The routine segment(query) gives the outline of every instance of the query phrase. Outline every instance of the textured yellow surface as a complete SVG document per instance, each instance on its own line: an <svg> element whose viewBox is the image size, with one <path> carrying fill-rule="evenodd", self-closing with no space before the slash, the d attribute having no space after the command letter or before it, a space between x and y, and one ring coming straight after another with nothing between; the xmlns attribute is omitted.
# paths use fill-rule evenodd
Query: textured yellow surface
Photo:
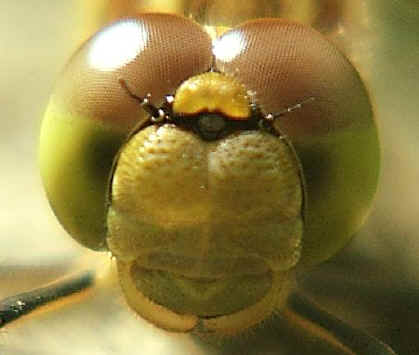
<svg viewBox="0 0 419 355"><path fill-rule="evenodd" d="M237 329L230 325L229 333L236 332L270 314L276 304L275 299L284 287L284 274L299 262L303 233L302 210L303 195L298 162L288 143L266 132L250 131L238 132L216 141L205 142L191 132L184 131L169 123L160 127L151 126L139 131L124 147L114 171L111 206L108 215L108 246L120 263L123 289L129 303L133 304L139 314L144 314L155 323L169 329L179 329L163 316L159 317L163 310L151 316L145 302L137 302L135 297L145 295L160 304L178 313L205 316L231 315L233 319L239 311L243 324L236 320ZM223 322L214 320L216 328L223 328ZM132 284L137 285L138 291L133 290ZM190 326L190 319L185 322Z"/></svg>

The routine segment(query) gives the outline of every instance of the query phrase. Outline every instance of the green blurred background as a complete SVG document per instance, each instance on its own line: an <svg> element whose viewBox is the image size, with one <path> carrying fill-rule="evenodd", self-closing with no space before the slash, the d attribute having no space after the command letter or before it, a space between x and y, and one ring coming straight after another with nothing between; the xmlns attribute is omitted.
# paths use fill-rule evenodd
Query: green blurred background
<svg viewBox="0 0 419 355"><path fill-rule="evenodd" d="M418 0L314 1L264 1L245 10L250 13L263 12L264 6L275 8L275 14L309 23L325 33L343 49L359 69L371 93L381 137L383 160L380 186L373 212L366 225L349 246L333 259L317 267L310 274L301 276L301 287L330 312L387 342L400 354L419 354L419 260L419 197L417 185L419 181L419 4ZM1 0L0 5L0 48L2 69L0 73L0 102L2 110L0 137L0 201L0 297L4 297L54 279L72 269L86 252L68 237L54 217L43 192L37 165L37 142L41 118L56 77L68 58L81 42L103 24L119 16L145 9L169 8L169 11L181 11L182 6L204 6L206 1L118 1L114 0L74 1L23 0L16 2ZM115 354L136 335L134 321L127 329L119 342L99 340L87 331L86 342L72 341L69 354ZM35 354L33 344L46 341L34 332L16 333L11 329L0 334L0 349L14 349L13 354ZM58 349L50 354L66 354L68 349L59 341L59 333L52 336ZM108 305L95 303L95 310L84 316L92 318ZM243 9L243 1L230 1L231 6ZM112 336L116 336L118 324L109 320L112 325ZM201 353L195 346L188 343L190 353ZM165 353L160 347L145 353ZM73 322L70 327L77 327L83 319ZM92 348L85 352L89 343Z"/></svg>

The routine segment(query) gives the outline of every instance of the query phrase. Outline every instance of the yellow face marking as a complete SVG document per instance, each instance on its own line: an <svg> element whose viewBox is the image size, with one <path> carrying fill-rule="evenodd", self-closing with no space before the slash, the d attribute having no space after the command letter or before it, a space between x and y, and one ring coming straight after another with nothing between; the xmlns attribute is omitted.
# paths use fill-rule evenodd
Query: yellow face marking
<svg viewBox="0 0 419 355"><path fill-rule="evenodd" d="M217 72L210 72L194 76L184 82L178 89L176 93L173 108L174 113L178 115L194 115L203 112L213 113L217 112L229 117L234 120L246 120L251 116L250 101L245 87L234 78Z"/></svg>
<svg viewBox="0 0 419 355"><path fill-rule="evenodd" d="M204 141L192 132L168 123L146 127L135 134L124 147L117 163L112 183L111 204L108 211L107 222L108 230L107 245L117 260L122 289L128 302L136 312L160 327L178 331L192 331L199 322L209 331L226 335L246 329L269 316L290 290L289 283L293 277L293 270L300 258L303 234L302 205L303 193L298 161L287 141L263 131L241 131L213 141Z"/></svg>

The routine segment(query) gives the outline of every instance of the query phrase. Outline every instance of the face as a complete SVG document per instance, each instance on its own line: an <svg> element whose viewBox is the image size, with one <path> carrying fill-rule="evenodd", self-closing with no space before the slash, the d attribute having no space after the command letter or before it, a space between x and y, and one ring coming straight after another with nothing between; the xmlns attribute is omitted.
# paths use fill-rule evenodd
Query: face
<svg viewBox="0 0 419 355"><path fill-rule="evenodd" d="M368 95L356 71L340 52L319 34L308 27L279 20L255 20L231 29L213 40L202 27L182 17L159 14L144 14L136 18L119 21L101 30L78 50L66 67L51 98L41 131L41 169L46 190L57 217L72 236L85 246L99 250L110 250L116 258L122 289L129 305L139 314L162 328L177 331L207 331L225 335L240 332L263 320L283 304L294 280L295 271L325 260L336 252L362 224L375 191L378 172L378 141Z"/></svg>
<svg viewBox="0 0 419 355"><path fill-rule="evenodd" d="M302 229L302 187L298 161L292 148L259 112L252 112L250 100L244 86L228 75L215 72L207 72L190 78L179 87L173 100L172 108L168 107L157 123L153 123L153 117L136 131L121 151L113 174L109 207L107 217L107 245L117 259L122 286L130 304L140 314L167 330L190 330L201 324L207 330L229 332L232 325L249 312L248 322L240 324L241 329L272 312L278 295L288 291L283 284L300 258Z"/></svg>

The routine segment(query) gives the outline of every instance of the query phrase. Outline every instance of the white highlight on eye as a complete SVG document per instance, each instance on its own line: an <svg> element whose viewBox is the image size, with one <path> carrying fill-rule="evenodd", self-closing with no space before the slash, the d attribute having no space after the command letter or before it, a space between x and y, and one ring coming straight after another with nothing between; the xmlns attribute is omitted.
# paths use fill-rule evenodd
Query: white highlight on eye
<svg viewBox="0 0 419 355"><path fill-rule="evenodd" d="M106 71L113 70L126 64L134 59L147 45L149 34L144 24L132 21L122 21L111 26L96 35L89 51L88 61L90 65L96 69Z"/></svg>
<svg viewBox="0 0 419 355"><path fill-rule="evenodd" d="M232 61L236 57L242 53L245 48L244 43L245 39L243 33L240 31L233 31L227 33L223 36L214 40L213 43L213 52L217 59L225 62Z"/></svg>

